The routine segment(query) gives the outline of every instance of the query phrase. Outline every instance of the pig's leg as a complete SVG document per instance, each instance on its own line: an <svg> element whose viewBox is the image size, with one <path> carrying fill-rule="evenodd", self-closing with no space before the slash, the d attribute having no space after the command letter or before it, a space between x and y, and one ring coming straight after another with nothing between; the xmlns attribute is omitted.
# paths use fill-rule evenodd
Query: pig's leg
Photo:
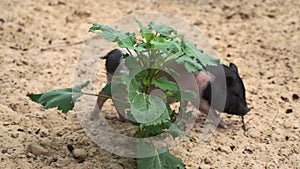
<svg viewBox="0 0 300 169"><path fill-rule="evenodd" d="M91 120L98 119L99 117L99 113L100 113L102 108L104 104L108 98L108 97L101 96L101 95L107 95L101 90L99 93L100 97L99 95L94 109L92 113L90 118L93 119Z"/></svg>
<svg viewBox="0 0 300 169"><path fill-rule="evenodd" d="M200 101L200 103L199 110L205 113L205 114L209 114L209 119L210 117L213 121L213 122L217 124L218 122L218 127L226 129L228 128L227 124L221 119L220 118L220 117L215 110L216 109L214 109L209 105L208 101L205 100L201 98Z"/></svg>

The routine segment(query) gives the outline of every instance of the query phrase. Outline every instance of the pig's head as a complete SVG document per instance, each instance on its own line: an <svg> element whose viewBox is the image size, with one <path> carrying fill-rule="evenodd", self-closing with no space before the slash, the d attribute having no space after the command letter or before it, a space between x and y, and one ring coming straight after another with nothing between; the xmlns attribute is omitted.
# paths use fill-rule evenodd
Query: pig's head
<svg viewBox="0 0 300 169"><path fill-rule="evenodd" d="M213 108L221 112L224 112L229 114L240 115L242 116L249 112L249 108L247 106L245 92L245 88L243 82L238 73L238 69L236 65L231 62L229 67L225 65L213 66L207 66L206 68L209 73L212 77L212 79L205 89L204 88L202 97L210 103Z"/></svg>

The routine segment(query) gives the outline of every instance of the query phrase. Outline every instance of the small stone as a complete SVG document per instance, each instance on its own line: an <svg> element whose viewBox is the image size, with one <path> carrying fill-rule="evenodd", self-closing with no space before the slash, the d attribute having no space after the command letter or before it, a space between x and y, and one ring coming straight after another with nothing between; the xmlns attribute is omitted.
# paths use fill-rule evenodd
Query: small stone
<svg viewBox="0 0 300 169"><path fill-rule="evenodd" d="M289 114L293 112L293 109L287 109L286 112L286 114Z"/></svg>
<svg viewBox="0 0 300 169"><path fill-rule="evenodd" d="M56 157L52 157L47 159L47 164L50 165L53 163L57 162L58 160L58 158Z"/></svg>
<svg viewBox="0 0 300 169"><path fill-rule="evenodd" d="M39 133L41 129L39 127L36 131L35 129L35 134L39 134Z"/></svg>
<svg viewBox="0 0 300 169"><path fill-rule="evenodd" d="M233 152L235 148L235 147L233 144L231 147L230 145L230 148Z"/></svg>
<svg viewBox="0 0 300 169"><path fill-rule="evenodd" d="M46 155L48 154L48 150L42 146L38 144L34 143L30 143L27 147L27 148L26 152L29 153L30 153L36 156L42 155Z"/></svg>
<svg viewBox="0 0 300 169"><path fill-rule="evenodd" d="M29 158L36 159L36 156L35 155L31 153L27 153L26 156L26 158Z"/></svg>
<svg viewBox="0 0 300 169"><path fill-rule="evenodd" d="M3 126L9 126L10 124L10 122L5 122L4 121Z"/></svg>
<svg viewBox="0 0 300 169"><path fill-rule="evenodd" d="M120 164L116 163L112 164L110 164L109 167L111 169L123 169L123 168Z"/></svg>
<svg viewBox="0 0 300 169"><path fill-rule="evenodd" d="M8 153L8 149L5 148L1 150L2 154L4 154Z"/></svg>
<svg viewBox="0 0 300 169"><path fill-rule="evenodd" d="M69 144L67 146L68 150L72 153L74 149L73 145Z"/></svg>
<svg viewBox="0 0 300 169"><path fill-rule="evenodd" d="M286 97L281 96L281 99L285 102L289 102L289 99Z"/></svg>
<svg viewBox="0 0 300 169"><path fill-rule="evenodd" d="M49 135L43 131L40 133L40 137L43 138L47 137Z"/></svg>
<svg viewBox="0 0 300 169"><path fill-rule="evenodd" d="M245 153L249 154L253 154L253 151L251 149L247 149L247 148L243 151L244 155Z"/></svg>
<svg viewBox="0 0 300 169"><path fill-rule="evenodd" d="M18 138L19 134L20 133L11 133L11 137L14 138Z"/></svg>
<svg viewBox="0 0 300 169"><path fill-rule="evenodd" d="M204 23L202 21L198 20L194 22L194 25L197 26L202 25Z"/></svg>
<svg viewBox="0 0 300 169"><path fill-rule="evenodd" d="M289 136L286 136L285 139L287 142L289 140Z"/></svg>
<svg viewBox="0 0 300 169"><path fill-rule="evenodd" d="M73 156L78 162L79 163L83 162L87 157L88 155L87 151L83 149L74 149L72 152Z"/></svg>
<svg viewBox="0 0 300 169"><path fill-rule="evenodd" d="M297 94L293 94L292 97L293 101L295 101L299 100L299 96Z"/></svg>
<svg viewBox="0 0 300 169"><path fill-rule="evenodd" d="M204 164L200 164L199 169L210 169L212 167L210 165Z"/></svg>
<svg viewBox="0 0 300 169"><path fill-rule="evenodd" d="M230 152L230 148L228 147L219 147L217 150L224 153L229 154Z"/></svg>
<svg viewBox="0 0 300 169"><path fill-rule="evenodd" d="M204 163L207 164L211 164L212 162L213 161L209 158L207 156L204 160Z"/></svg>

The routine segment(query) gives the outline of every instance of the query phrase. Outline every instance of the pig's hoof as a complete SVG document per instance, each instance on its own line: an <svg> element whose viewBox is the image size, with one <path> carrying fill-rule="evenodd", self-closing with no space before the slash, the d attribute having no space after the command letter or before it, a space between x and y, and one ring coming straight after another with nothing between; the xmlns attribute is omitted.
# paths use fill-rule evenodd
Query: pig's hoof
<svg viewBox="0 0 300 169"><path fill-rule="evenodd" d="M99 119L99 114L92 114L90 117L90 119L91 121Z"/></svg>
<svg viewBox="0 0 300 169"><path fill-rule="evenodd" d="M221 119L218 125L218 128L227 129L228 129L228 125L223 121Z"/></svg>
<svg viewBox="0 0 300 169"><path fill-rule="evenodd" d="M128 119L124 117L121 115L119 115L119 121L122 122L128 122Z"/></svg>

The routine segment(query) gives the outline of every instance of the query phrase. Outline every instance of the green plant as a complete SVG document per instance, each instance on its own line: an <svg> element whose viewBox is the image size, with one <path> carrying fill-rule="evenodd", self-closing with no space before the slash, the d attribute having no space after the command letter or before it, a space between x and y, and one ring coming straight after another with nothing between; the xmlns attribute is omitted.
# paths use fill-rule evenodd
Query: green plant
<svg viewBox="0 0 300 169"><path fill-rule="evenodd" d="M189 117L189 112L185 112L184 105L186 101L195 100L197 95L192 91L180 89L177 83L170 81L166 76L158 77L162 72L174 76L180 77L180 74L167 65L174 62L183 65L188 72L199 72L207 65L215 65L220 64L220 60L207 55L193 44L185 40L184 36L168 25L151 22L145 27L140 21L136 20L140 28L139 33L135 33L120 31L108 26L91 22L92 26L88 32L94 32L102 37L107 41L117 43L120 48L125 48L129 54L123 56L127 71L124 70L101 90L106 94L101 97L108 97L114 99L113 93L123 93L127 96L125 101L116 99L124 109L130 109L127 113L130 121L134 124L140 126L135 137L142 138L156 136L162 133L167 132L171 133L174 138L180 135L190 137L179 129L182 125L173 125L179 113L171 109L169 103L166 103L162 100L168 97L174 98L175 102L181 102L180 111ZM74 106L75 100L83 94L98 96L100 94L93 94L85 93L81 91L90 82L87 82L73 88L60 89L54 90L40 94L27 94L32 100L43 105L46 109L56 107L64 112L71 110ZM137 159L138 168L184 168L184 164L181 160L170 154L167 147L161 147L157 148L150 142L141 142L136 151L137 156L144 150L153 151L155 156ZM150 94L153 87L160 89L165 94L161 97ZM199 60L196 63L195 59Z"/></svg>

